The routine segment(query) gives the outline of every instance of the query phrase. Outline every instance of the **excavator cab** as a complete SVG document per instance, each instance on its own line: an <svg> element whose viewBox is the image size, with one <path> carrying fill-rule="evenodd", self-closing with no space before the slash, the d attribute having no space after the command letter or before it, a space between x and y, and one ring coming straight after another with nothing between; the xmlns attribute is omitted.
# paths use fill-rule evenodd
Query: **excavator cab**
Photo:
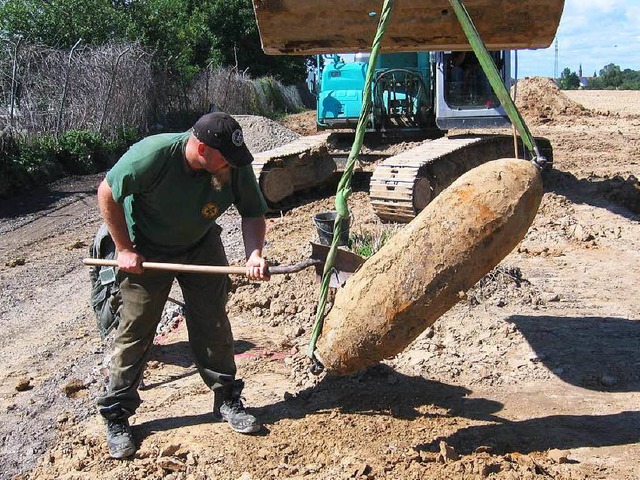
<svg viewBox="0 0 640 480"><path fill-rule="evenodd" d="M498 98L494 92L474 52L470 51L436 52L436 81L435 104L436 124L442 131L457 128L487 128L508 126L510 121ZM504 84L508 89L511 80L510 64L511 52L507 50L489 52Z"/></svg>
<svg viewBox="0 0 640 480"><path fill-rule="evenodd" d="M434 125L441 131L458 128L488 128L508 126L510 121L492 88L474 53L470 51L450 52L405 52L380 54L373 70L371 98L372 108L367 126L367 131L388 132L435 131ZM312 85L312 90L317 98L317 126L319 130L330 129L355 129L363 106L363 90L369 62L369 53L318 55L317 69L320 80ZM491 57L497 66L503 83L509 88L510 76L510 51L490 51Z"/></svg>

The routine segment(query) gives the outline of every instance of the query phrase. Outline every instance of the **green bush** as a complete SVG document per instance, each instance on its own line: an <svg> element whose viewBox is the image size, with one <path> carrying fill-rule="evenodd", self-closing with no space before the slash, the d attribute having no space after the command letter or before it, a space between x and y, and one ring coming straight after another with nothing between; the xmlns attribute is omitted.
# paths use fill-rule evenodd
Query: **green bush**
<svg viewBox="0 0 640 480"><path fill-rule="evenodd" d="M55 153L57 142L53 136L48 135L41 137L28 137L17 141L19 151L12 164L10 170L10 174L14 179L16 191L24 190L33 186L43 184L56 179L63 175L64 171L62 167L57 161Z"/></svg>
<svg viewBox="0 0 640 480"><path fill-rule="evenodd" d="M102 151L104 142L100 135L89 131L84 131L70 130L58 137L57 145L53 145L57 161L67 173L81 175L95 173L98 171L98 164L103 163L100 158L104 156Z"/></svg>
<svg viewBox="0 0 640 480"><path fill-rule="evenodd" d="M258 84L263 92L267 105L271 106L273 111L277 114L281 115L287 111L287 104L283 94L276 84L273 78L269 77L262 77L257 80Z"/></svg>
<svg viewBox="0 0 640 480"><path fill-rule="evenodd" d="M14 136L8 132L0 132L0 170L5 171L9 169L11 165L19 155L19 146Z"/></svg>
<svg viewBox="0 0 640 480"><path fill-rule="evenodd" d="M0 140L0 197L6 197L38 185L42 185L68 174L81 175L95 173L111 167L126 150L141 137L137 129L130 127L122 127L108 139L94 132L83 130L71 130L59 135L24 136L20 137L4 134Z"/></svg>
<svg viewBox="0 0 640 480"><path fill-rule="evenodd" d="M103 152L102 150L103 155L99 160L98 167L102 170L112 167L119 158L126 152L129 147L141 139L142 136L137 128L122 126L116 131L111 139L104 141Z"/></svg>

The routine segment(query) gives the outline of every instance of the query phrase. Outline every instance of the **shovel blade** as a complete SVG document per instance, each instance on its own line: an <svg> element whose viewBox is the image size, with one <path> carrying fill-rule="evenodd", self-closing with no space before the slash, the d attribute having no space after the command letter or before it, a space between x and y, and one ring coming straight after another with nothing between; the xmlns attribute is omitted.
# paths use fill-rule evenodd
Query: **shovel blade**
<svg viewBox="0 0 640 480"><path fill-rule="evenodd" d="M336 288L342 287L346 281L365 261L363 258L349 251L338 248L334 265L331 274L329 286ZM324 270L324 266L331 247L311 242L312 249L311 258L316 261L315 265L317 280L321 281Z"/></svg>

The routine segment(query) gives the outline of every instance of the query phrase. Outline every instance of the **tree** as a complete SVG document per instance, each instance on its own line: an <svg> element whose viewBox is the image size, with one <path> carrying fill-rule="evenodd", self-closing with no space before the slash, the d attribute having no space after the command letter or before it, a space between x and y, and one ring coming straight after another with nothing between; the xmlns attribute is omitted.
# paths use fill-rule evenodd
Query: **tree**
<svg viewBox="0 0 640 480"><path fill-rule="evenodd" d="M640 89L640 71L636 71L629 69L622 70L618 65L612 64L608 64L599 71L599 76L593 78L589 80L588 88L596 90L601 89L612 89L635 90Z"/></svg>
<svg viewBox="0 0 640 480"><path fill-rule="evenodd" d="M602 80L605 87L617 88L621 86L623 82L623 77L622 72L619 66L612 64L607 64L601 71L600 69L599 75Z"/></svg>
<svg viewBox="0 0 640 480"><path fill-rule="evenodd" d="M131 37L138 39L145 45L157 50L158 66L188 79L196 72L209 66L237 66L239 71L247 71L252 77L271 75L286 83L296 83L303 80L305 74L304 57L268 57L263 53L253 11L252 2L248 0L212 0L205 2L196 2L192 0L134 0L127 7L132 16L132 25L135 31L130 33Z"/></svg>
<svg viewBox="0 0 640 480"><path fill-rule="evenodd" d="M620 88L623 89L636 90L640 90L640 71L636 71L629 69L625 69L622 73L623 78L623 82Z"/></svg>
<svg viewBox="0 0 640 480"><path fill-rule="evenodd" d="M286 83L296 83L304 81L306 74L305 57L299 56L268 56L263 52L251 0L216 0L207 3L202 7L208 9L209 26L214 39L209 60L214 65L230 65L237 66L240 71L247 71L253 77L271 75Z"/></svg>
<svg viewBox="0 0 640 480"><path fill-rule="evenodd" d="M561 89L568 90L578 89L580 85L580 80L576 72L572 72L567 66L562 72L559 81L559 86Z"/></svg>
<svg viewBox="0 0 640 480"><path fill-rule="evenodd" d="M0 0L0 32L6 36L20 35L31 42L58 48L70 48L81 38L84 44L99 45L112 41L136 41L155 50L155 67L187 81L198 71L208 66L235 66L255 77L270 75L285 83L303 82L306 73L304 57L268 56L262 51L251 0L211 0L200 2L191 0Z"/></svg>
<svg viewBox="0 0 640 480"><path fill-rule="evenodd" d="M44 2L40 0L6 0L0 3L0 31L9 36L21 36L31 43L40 43L48 46L60 48L70 48L81 38L85 44L100 45L114 39L121 39L126 36L128 21L125 10L114 8L110 0L51 0Z"/></svg>

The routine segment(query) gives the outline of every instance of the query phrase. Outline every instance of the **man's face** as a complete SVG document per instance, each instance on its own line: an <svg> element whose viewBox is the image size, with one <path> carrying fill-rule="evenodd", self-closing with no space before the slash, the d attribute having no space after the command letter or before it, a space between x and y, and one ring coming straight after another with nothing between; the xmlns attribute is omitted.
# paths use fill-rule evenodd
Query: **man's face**
<svg viewBox="0 0 640 480"><path fill-rule="evenodd" d="M198 150L199 153L200 165L203 169L212 174L211 183L212 187L216 190L220 190L231 181L231 167L219 150L213 148L201 143Z"/></svg>
<svg viewBox="0 0 640 480"><path fill-rule="evenodd" d="M210 173L215 174L221 170L231 168L220 151L201 143L201 148L199 149L201 164L202 168Z"/></svg>

